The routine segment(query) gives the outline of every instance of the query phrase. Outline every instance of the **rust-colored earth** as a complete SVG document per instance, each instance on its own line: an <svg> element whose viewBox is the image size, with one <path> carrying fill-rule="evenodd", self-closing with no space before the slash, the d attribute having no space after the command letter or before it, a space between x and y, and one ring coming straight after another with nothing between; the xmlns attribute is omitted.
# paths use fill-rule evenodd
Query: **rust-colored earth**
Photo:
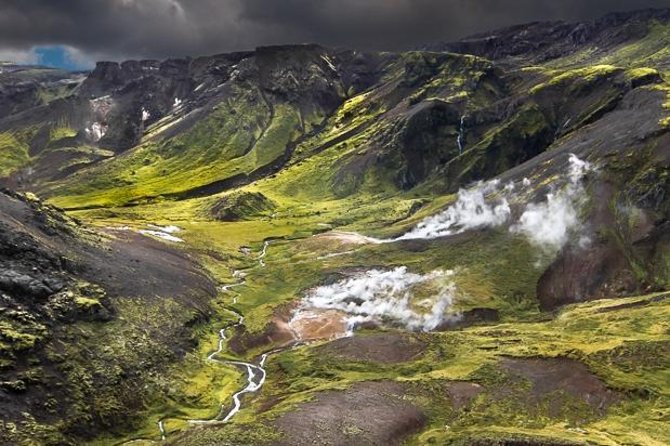
<svg viewBox="0 0 670 446"><path fill-rule="evenodd" d="M288 328L294 336L296 340L303 341L328 340L335 339L347 336L348 332L348 326L345 313L335 310L315 310L301 310L297 311L293 318L286 324Z"/></svg>
<svg viewBox="0 0 670 446"><path fill-rule="evenodd" d="M241 328L228 344L232 351L240 355L250 349L262 346L271 346L280 347L299 342L339 339L348 335L348 326L345 313L335 310L328 310L308 309L300 310L296 309L297 302L278 309L262 333L251 334Z"/></svg>

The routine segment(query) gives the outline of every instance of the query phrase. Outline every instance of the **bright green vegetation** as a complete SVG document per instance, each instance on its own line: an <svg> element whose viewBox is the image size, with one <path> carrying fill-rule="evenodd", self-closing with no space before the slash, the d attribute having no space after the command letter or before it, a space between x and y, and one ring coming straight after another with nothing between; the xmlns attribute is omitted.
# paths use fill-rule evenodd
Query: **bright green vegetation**
<svg viewBox="0 0 670 446"><path fill-rule="evenodd" d="M77 135L77 131L69 127L55 127L50 130L50 139L53 143L63 139L75 137Z"/></svg>
<svg viewBox="0 0 670 446"><path fill-rule="evenodd" d="M651 24L648 34L644 37L632 43L622 45L620 48L610 54L604 56L600 59L600 63L607 63L624 64L628 66L647 67L657 65L667 59L670 54L670 25L656 22Z"/></svg>
<svg viewBox="0 0 670 446"><path fill-rule="evenodd" d="M668 47L670 40L670 27L667 23L651 22L647 33L644 37L620 44L612 50L602 53L595 47L587 47L568 55L549 62L547 65L552 68L590 64L595 65L612 65L630 67L651 67L664 64L670 54Z"/></svg>
<svg viewBox="0 0 670 446"><path fill-rule="evenodd" d="M537 93L542 89L548 87L553 87L564 84L569 83L569 81L579 80L581 82L589 83L615 73L618 69L614 66L610 65L597 65L569 70L557 74L554 72L551 73L553 76L551 80L546 84L537 85L531 89L531 93Z"/></svg>
<svg viewBox="0 0 670 446"><path fill-rule="evenodd" d="M56 172L66 172L70 169L87 166L96 161L112 157L114 152L102 148L85 145L73 145L74 138L77 136L78 132L72 128L62 124L48 125L43 128L36 126L30 126L9 132L0 133L0 178L5 177L27 167L39 166L42 162L45 167ZM40 139L45 132L44 150L30 157L29 149L35 139ZM54 160L63 159L59 165L54 165Z"/></svg>
<svg viewBox="0 0 670 446"><path fill-rule="evenodd" d="M173 366L166 369L161 375L148 377L148 387L142 390L148 409L141 419L134 420L136 429L132 433L126 433L126 438L155 438L158 431L157 422L164 419L166 430L171 431L187 428L187 419L210 419L218 414L220 404L241 387L242 383L240 375L237 369L206 361L206 356L217 348L216 328L235 320L220 307L221 316L200 327L193 335L201 340L197 349L190 352ZM171 345L169 339L157 339L154 330L166 324L179 324L184 316L179 315L186 309L170 301L159 307L159 313L143 308L146 303L126 302L122 308L122 314L126 323L111 326L103 333L98 333L115 342L121 342L134 331L140 334L135 354L147 355L144 360L160 361L162 356L174 357L172 350L177 346ZM141 318L152 317L152 325L148 327L141 323ZM103 437L93 444L108 444L112 439ZM124 332L113 334L114 330L119 330L121 325ZM111 349L124 347L112 344ZM118 434L112 437L118 442ZM195 316L191 312L186 315ZM114 428L109 431L114 434ZM107 354L114 354L113 350Z"/></svg>
<svg viewBox="0 0 670 446"><path fill-rule="evenodd" d="M29 163L30 159L28 152L28 146L22 139L20 135L4 132L6 133L0 133L0 176L6 176Z"/></svg>
<svg viewBox="0 0 670 446"><path fill-rule="evenodd" d="M296 110L288 106L272 106L264 102L259 91L249 91L240 94L236 104L220 103L211 115L187 132L171 140L157 143L148 142L130 153L84 174L71 186L57 190L60 197L53 202L61 207L104 206L125 204L134 200L150 198L182 192L242 174L249 174L259 168L269 165L283 155L288 144L297 137L299 118ZM66 196L74 194L82 194L74 199Z"/></svg>
<svg viewBox="0 0 670 446"><path fill-rule="evenodd" d="M394 110L404 110L408 104L391 97L391 87L401 88L410 95L409 104L444 96L447 104L470 99L475 103L482 102L497 93L494 85L483 81L479 90L471 91L473 84L491 69L491 63L483 59L461 55L410 53L390 68L385 84L376 90L365 92L350 98L327 119L316 113L304 115L292 105L272 101L257 89L233 90L234 100L221 102L207 116L185 132L173 138L160 141L160 123L148 130L150 137L130 152L75 176L63 185L50 187L53 203L67 209L77 208L110 207L160 200L170 196L188 196L191 191L245 175L279 162L288 150L294 151L289 167L278 174L283 179L272 182L272 187L292 198L341 198L363 190L376 194L397 192L393 176L397 174L396 166L390 165L377 169L369 169L366 161L360 161L368 147L381 135L392 132L391 122L383 116Z"/></svg>
<svg viewBox="0 0 670 446"><path fill-rule="evenodd" d="M262 194L250 192L246 193L232 193L218 200L211 209L211 213L214 218L221 221L232 221L246 219L250 219L264 215L269 215L276 207L274 203Z"/></svg>
<svg viewBox="0 0 670 446"><path fill-rule="evenodd" d="M666 111L667 117L662 118L660 122L661 126L666 127L670 127L670 84L666 83L657 87L657 89L661 91L667 95L667 99L663 106Z"/></svg>

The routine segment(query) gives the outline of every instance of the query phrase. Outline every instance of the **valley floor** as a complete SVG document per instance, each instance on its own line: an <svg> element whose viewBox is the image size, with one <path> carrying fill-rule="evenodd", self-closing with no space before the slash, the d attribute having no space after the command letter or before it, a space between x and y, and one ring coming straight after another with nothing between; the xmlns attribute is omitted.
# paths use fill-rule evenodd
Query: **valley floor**
<svg viewBox="0 0 670 446"><path fill-rule="evenodd" d="M217 299L215 316L198 330L201 337L198 348L162 376L154 400L147 402L141 429L113 438L101 438L93 444L155 444L164 436L165 444L325 444L520 444L556 445L571 444L617 445L621 444L662 445L670 443L667 426L670 421L670 295L664 293L570 305L553 313L541 313L532 298L534 285L546 262L521 238L512 239L501 230L480 231L442 239L372 244L352 234L371 225L357 222L339 229L345 232L327 232L329 219L339 214L343 203L333 204L336 209L316 214L307 208L287 211L285 215L228 223L180 219L178 207L168 218L156 218L161 211L154 206L115 210L114 218L100 219L99 211L86 211L78 215L106 228L144 229L149 223L182 228L176 235L183 243L169 242L198 256L220 283L225 284ZM319 284L332 283L345 275L382 266L402 265L419 274L450 267L456 293L451 311L461 318L435 332L410 331L393 324L363 324L346 337L327 313L313 325L291 326L291 316L301 298ZM254 390L241 396L241 410L226 422L220 421L233 409L233 394L244 388ZM383 202L364 206L370 213L386 206ZM425 208L413 220L433 212ZM254 370L233 361L249 361ZM210 423L192 423L196 419L215 421ZM324 324L337 327L320 331Z"/></svg>

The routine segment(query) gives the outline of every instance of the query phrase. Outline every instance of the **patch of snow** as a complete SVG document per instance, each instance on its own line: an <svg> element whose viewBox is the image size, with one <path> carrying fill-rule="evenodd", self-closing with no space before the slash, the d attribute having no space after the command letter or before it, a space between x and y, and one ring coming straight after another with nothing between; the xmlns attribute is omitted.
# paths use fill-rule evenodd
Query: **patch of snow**
<svg viewBox="0 0 670 446"><path fill-rule="evenodd" d="M337 70L336 68L330 59L327 55L322 55L321 57L326 63L332 71L337 72Z"/></svg>
<svg viewBox="0 0 670 446"><path fill-rule="evenodd" d="M151 236L172 242L179 243L183 242L184 240L167 233L161 231L147 230L139 230L139 233Z"/></svg>
<svg viewBox="0 0 670 446"><path fill-rule="evenodd" d="M181 231L181 228L177 226L172 225L164 226L160 226L152 224L149 225L150 228L166 233L171 234L173 234Z"/></svg>
<svg viewBox="0 0 670 446"><path fill-rule="evenodd" d="M99 120L103 119L108 115L112 108L114 104L114 102L110 95L107 95L90 100L91 109L96 117L95 119Z"/></svg>
<svg viewBox="0 0 670 446"><path fill-rule="evenodd" d="M127 226L123 225L125 226L109 226L105 227L105 229L115 231L128 231L132 229L131 227Z"/></svg>
<svg viewBox="0 0 670 446"><path fill-rule="evenodd" d="M105 102L111 99L111 95L105 95L92 99L91 102L95 104L99 104L103 102Z"/></svg>
<svg viewBox="0 0 670 446"><path fill-rule="evenodd" d="M166 226L160 226L152 224L147 226L151 229L143 230L139 230L138 232L144 235L148 235L168 241L178 243L185 241L180 238L173 235L174 234L180 232L181 228L172 225Z"/></svg>

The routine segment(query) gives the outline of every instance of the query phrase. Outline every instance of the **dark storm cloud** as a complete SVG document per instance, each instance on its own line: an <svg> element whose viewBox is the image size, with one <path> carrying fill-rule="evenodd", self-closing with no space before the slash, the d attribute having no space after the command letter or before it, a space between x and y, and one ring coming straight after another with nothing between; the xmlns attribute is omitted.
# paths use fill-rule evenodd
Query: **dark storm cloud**
<svg viewBox="0 0 670 446"><path fill-rule="evenodd" d="M326 45L354 47L365 49L402 49L437 40L449 40L497 27L534 20L577 20L590 18L613 11L668 6L667 0L345 0L6 0L0 0L0 56L29 52L37 45L63 45L71 51L72 57L93 58L161 57L204 54L252 48L258 45L294 42L318 42Z"/></svg>
<svg viewBox="0 0 670 446"><path fill-rule="evenodd" d="M289 36L298 41L316 40L326 44L389 49L410 47L437 40L452 40L474 33L493 29L503 26L538 20L580 20L593 18L609 12L654 7L670 7L668 0L493 0L329 0L323 1L297 0L268 1L264 0L246 0L242 17L249 22L266 25L278 37Z"/></svg>

